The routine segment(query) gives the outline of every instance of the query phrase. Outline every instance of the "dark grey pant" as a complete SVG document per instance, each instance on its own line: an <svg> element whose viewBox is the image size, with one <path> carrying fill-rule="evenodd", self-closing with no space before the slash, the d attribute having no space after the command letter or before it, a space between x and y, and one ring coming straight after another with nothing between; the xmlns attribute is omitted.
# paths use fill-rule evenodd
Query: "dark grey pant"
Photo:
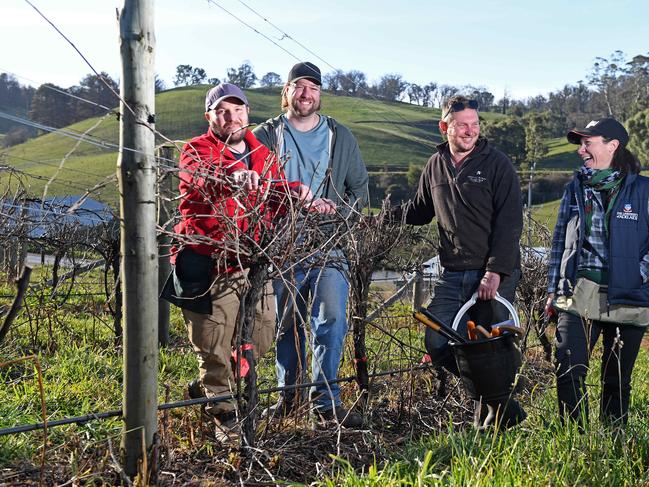
<svg viewBox="0 0 649 487"><path fill-rule="evenodd" d="M614 422L626 425L631 387L631 377L634 364L636 360L645 328L631 325L617 325L613 323L597 321L586 322L581 317L560 311L556 334L556 352L555 357L559 410L562 420L570 418L578 422L583 427L588 415L588 400L585 388L585 380L588 369L590 355L600 335L603 335L603 347L601 373L601 398L600 405L601 419L605 422Z"/></svg>

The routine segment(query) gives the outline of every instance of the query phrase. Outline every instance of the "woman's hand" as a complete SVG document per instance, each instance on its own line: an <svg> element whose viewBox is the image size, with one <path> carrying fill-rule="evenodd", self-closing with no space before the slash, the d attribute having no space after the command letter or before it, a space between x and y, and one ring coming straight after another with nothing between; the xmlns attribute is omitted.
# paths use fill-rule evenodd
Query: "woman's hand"
<svg viewBox="0 0 649 487"><path fill-rule="evenodd" d="M550 318L557 314L555 309L553 305L554 295L555 297L554 293L549 293L546 302L544 309L544 313L547 318Z"/></svg>

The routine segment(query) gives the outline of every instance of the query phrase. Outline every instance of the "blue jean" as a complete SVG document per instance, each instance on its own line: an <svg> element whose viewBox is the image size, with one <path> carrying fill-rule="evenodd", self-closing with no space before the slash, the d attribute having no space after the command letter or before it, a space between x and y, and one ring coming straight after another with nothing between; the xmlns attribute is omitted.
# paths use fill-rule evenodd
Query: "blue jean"
<svg viewBox="0 0 649 487"><path fill-rule="evenodd" d="M292 275L285 273L286 284L283 280L275 280L273 284L277 305L277 339L276 368L279 388L305 381L306 343L304 326L309 314L312 335L312 380L316 382L336 379L342 353L344 340L348 327L346 312L349 284L343 271L333 266L307 268L297 267ZM337 383L333 384L326 383L310 389L316 407L326 410L341 404L339 387ZM283 396L290 402L295 395L295 391L287 391ZM311 310L310 314L307 305L311 297Z"/></svg>
<svg viewBox="0 0 649 487"><path fill-rule="evenodd" d="M445 269L442 275L434 285L433 292L433 297L427 308L442 322L450 326L459 310L471 297L478 288L485 271L481 270L451 271ZM469 319L490 329L490 325L509 319L509 312L502 304L495 301L486 301L478 300L462 318L458 326L459 335L467 336L467 323ZM450 350L447 339L432 329L426 327L425 334L425 343L426 349L433 362L443 366L457 376L458 370ZM503 297L512 303L514 302L516 288L522 272L516 268L510 276L502 277L498 292Z"/></svg>

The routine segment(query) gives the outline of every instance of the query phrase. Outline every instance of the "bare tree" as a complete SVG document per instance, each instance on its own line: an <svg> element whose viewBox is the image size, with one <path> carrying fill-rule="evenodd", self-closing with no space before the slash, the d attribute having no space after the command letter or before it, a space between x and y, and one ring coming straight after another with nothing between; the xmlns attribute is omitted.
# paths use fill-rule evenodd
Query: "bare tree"
<svg viewBox="0 0 649 487"><path fill-rule="evenodd" d="M340 76L340 88L343 93L352 96L357 96L365 92L367 85L366 76L363 72L356 70L352 70L345 73Z"/></svg>
<svg viewBox="0 0 649 487"><path fill-rule="evenodd" d="M389 101L395 101L400 100L407 86L407 82L403 80L401 75L397 74L387 74L382 76L379 82L376 86L376 90L379 97L383 98Z"/></svg>
<svg viewBox="0 0 649 487"><path fill-rule="evenodd" d="M408 84L406 91L409 98L409 103L418 105L421 104L423 105L422 100L424 95L424 91L422 87L416 83Z"/></svg>
<svg viewBox="0 0 649 487"><path fill-rule="evenodd" d="M438 108L442 108L445 101L454 95L459 93L459 88L449 85L439 85L435 94L436 95L434 98Z"/></svg>
<svg viewBox="0 0 649 487"><path fill-rule="evenodd" d="M434 94L436 93L438 86L436 82L430 82L422 87L422 106L434 106Z"/></svg>
<svg viewBox="0 0 649 487"><path fill-rule="evenodd" d="M227 73L227 81L238 86L243 89L250 88L254 86L257 81L257 77L250 62L247 61L237 68L228 68Z"/></svg>
<svg viewBox="0 0 649 487"><path fill-rule="evenodd" d="M274 72L268 72L261 78L260 83L261 87L269 88L278 87L282 85L282 80L280 75Z"/></svg>
<svg viewBox="0 0 649 487"><path fill-rule="evenodd" d="M597 57L591 72L588 77L589 83L597 88L598 92L602 95L609 115L623 119L625 118L624 101L622 98L622 78L627 72L625 56L622 51L618 50L610 55L610 59Z"/></svg>
<svg viewBox="0 0 649 487"><path fill-rule="evenodd" d="M333 93L337 93L341 91L342 87L342 80L344 76L342 70L336 70L331 72L324 75L323 80L323 84L325 89Z"/></svg>

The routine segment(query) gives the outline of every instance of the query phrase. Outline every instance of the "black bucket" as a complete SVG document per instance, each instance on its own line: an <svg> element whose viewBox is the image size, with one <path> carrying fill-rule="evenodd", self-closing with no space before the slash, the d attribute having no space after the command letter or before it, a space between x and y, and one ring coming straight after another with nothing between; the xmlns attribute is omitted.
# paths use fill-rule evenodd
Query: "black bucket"
<svg viewBox="0 0 649 487"><path fill-rule="evenodd" d="M498 337L462 343L450 343L457 364L462 382L470 398L474 400L493 401L506 400L513 393L515 379L522 363L522 355L518 345L518 339L515 334L507 333Z"/></svg>

